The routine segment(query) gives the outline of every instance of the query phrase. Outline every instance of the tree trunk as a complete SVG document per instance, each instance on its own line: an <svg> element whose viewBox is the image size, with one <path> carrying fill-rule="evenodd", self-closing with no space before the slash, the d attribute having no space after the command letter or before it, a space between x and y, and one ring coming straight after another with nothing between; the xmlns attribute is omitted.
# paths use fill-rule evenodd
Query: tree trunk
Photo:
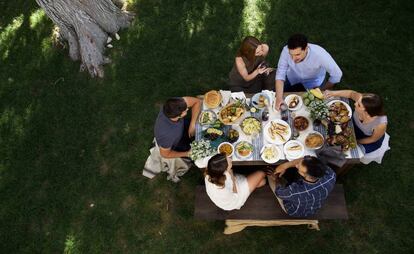
<svg viewBox="0 0 414 254"><path fill-rule="evenodd" d="M87 69L92 77L96 76L100 77L104 77L103 65L111 61L103 55L105 47L109 34L115 35L121 29L129 26L134 16L134 14L121 10L110 0L35 0L45 11L45 12L59 28L59 37L64 40L67 40L69 45L69 56L74 60L81 60L81 70ZM115 1L119 4L119 0Z"/></svg>

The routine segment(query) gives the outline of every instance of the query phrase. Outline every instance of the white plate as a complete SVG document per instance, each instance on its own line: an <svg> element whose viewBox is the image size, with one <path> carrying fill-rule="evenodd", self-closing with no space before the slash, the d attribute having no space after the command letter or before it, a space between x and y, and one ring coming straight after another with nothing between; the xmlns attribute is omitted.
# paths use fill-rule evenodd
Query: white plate
<svg viewBox="0 0 414 254"><path fill-rule="evenodd" d="M296 140L290 140L285 144L283 149L287 159L290 160L296 159L300 158L304 156L304 146L300 141ZM297 150L291 151L287 149L291 147L297 145L298 145L302 148L299 150Z"/></svg>
<svg viewBox="0 0 414 254"><path fill-rule="evenodd" d="M231 158L233 156L234 152L234 148L232 144L228 142L223 142L218 146L217 151L217 153L220 153L220 147L226 144L227 145L229 145L232 149L232 151L230 155L228 155L226 156Z"/></svg>
<svg viewBox="0 0 414 254"><path fill-rule="evenodd" d="M274 144L268 144L264 145L261 151L261 158L267 163L271 164L275 163L280 160L281 156L281 152L282 153L278 146L277 146ZM272 159L269 160L264 157L264 150L267 148L273 148L276 154L276 156Z"/></svg>
<svg viewBox="0 0 414 254"><path fill-rule="evenodd" d="M208 125L212 124L216 121L217 117L217 115L214 111L210 110L205 110L200 113L198 121L199 121L200 125ZM202 117L205 112L208 113L210 113L212 117L211 121L210 121L206 123L202 123L201 121Z"/></svg>
<svg viewBox="0 0 414 254"><path fill-rule="evenodd" d="M333 101L329 101L327 104L328 108L334 103L339 102L343 104L344 104L348 111L348 115L351 119L352 117L352 110L350 106L346 102L339 100L331 100Z"/></svg>
<svg viewBox="0 0 414 254"><path fill-rule="evenodd" d="M246 159L252 156L254 151L254 148L253 144L247 141L240 141L234 145L234 154L235 154L237 158L242 159ZM237 147L240 143L244 142L245 142L249 144L253 149L247 156L240 155L237 149Z"/></svg>
<svg viewBox="0 0 414 254"><path fill-rule="evenodd" d="M291 135L291 129L288 123L282 120L278 119L273 119L275 120L270 120L265 126L263 130L263 133L265 140L272 144L281 145L288 141L290 139ZM276 136L275 140L274 138L273 140L269 133L269 129L271 126L271 124L272 122L281 124L287 126L287 134L283 135L286 141L283 141L280 137Z"/></svg>
<svg viewBox="0 0 414 254"><path fill-rule="evenodd" d="M269 105L270 105L270 100L268 96L264 93L257 93L252 97L251 102L253 106L259 109L262 109ZM264 96L267 101L267 105L262 106L264 107L259 107L258 104L259 99L260 95Z"/></svg>
<svg viewBox="0 0 414 254"><path fill-rule="evenodd" d="M316 131L313 131L309 132L306 136L304 140L306 148L311 150L315 150L319 149L324 145L325 139L322 134ZM320 136L323 140L322 144L320 146L312 148L313 147L310 147L306 146L306 138L310 135L312 134L315 134Z"/></svg>
<svg viewBox="0 0 414 254"><path fill-rule="evenodd" d="M289 110L294 111L300 109L302 107L303 103L302 97L298 95L293 94L289 94L291 95L286 96L285 100L285 104L287 105ZM299 102L298 103L295 107L291 108L289 106L290 101L295 97L298 97Z"/></svg>

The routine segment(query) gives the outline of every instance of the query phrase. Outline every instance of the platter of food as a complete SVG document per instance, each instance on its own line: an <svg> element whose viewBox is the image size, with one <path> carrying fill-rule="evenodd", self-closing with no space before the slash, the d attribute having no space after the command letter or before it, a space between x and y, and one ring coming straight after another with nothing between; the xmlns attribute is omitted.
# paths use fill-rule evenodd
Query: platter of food
<svg viewBox="0 0 414 254"><path fill-rule="evenodd" d="M257 119L254 117L247 117L241 122L240 126L243 132L247 135L252 135L260 133L261 129L261 122Z"/></svg>
<svg viewBox="0 0 414 254"><path fill-rule="evenodd" d="M293 94L291 94L287 96L286 95L285 102L288 107L288 109L293 111L297 110L301 108L303 104L303 100L302 100L301 96Z"/></svg>
<svg viewBox="0 0 414 254"><path fill-rule="evenodd" d="M267 163L271 164L275 163L280 160L281 155L282 153L278 146L277 146L274 144L267 144L265 145L264 145L261 151L261 158Z"/></svg>
<svg viewBox="0 0 414 254"><path fill-rule="evenodd" d="M269 105L270 100L268 96L266 94L262 93L257 93L252 97L251 101L254 107L261 109L262 109L268 105Z"/></svg>
<svg viewBox="0 0 414 254"><path fill-rule="evenodd" d="M222 100L222 97L220 92L215 90L212 90L208 92L204 95L204 104L205 104L207 108L213 109L218 107L220 104Z"/></svg>
<svg viewBox="0 0 414 254"><path fill-rule="evenodd" d="M306 136L305 141L305 146L309 149L318 149L322 147L324 143L324 138L321 133L314 131L316 132L311 132Z"/></svg>
<svg viewBox="0 0 414 254"><path fill-rule="evenodd" d="M218 147L218 153L222 153L226 154L227 157L231 157L233 154L234 153L234 149L233 145L228 142L225 142L221 143Z"/></svg>
<svg viewBox="0 0 414 254"><path fill-rule="evenodd" d="M296 140L289 140L284 146L284 152L286 156L286 159L291 160L297 159L303 157L304 153L304 146L300 141Z"/></svg>
<svg viewBox="0 0 414 254"><path fill-rule="evenodd" d="M329 102L328 101L327 105L329 109L329 120L335 123L346 123L350 121L352 117L352 112L351 108L347 103L340 100L333 100Z"/></svg>
<svg viewBox="0 0 414 254"><path fill-rule="evenodd" d="M239 141L235 146L236 156L241 159L245 159L250 157L251 156L252 156L254 148L252 144L246 141Z"/></svg>
<svg viewBox="0 0 414 254"><path fill-rule="evenodd" d="M236 102L235 103L231 103L227 105L219 111L218 116L219 120L224 124L227 125L231 125L241 118L241 117L245 112L245 108L244 110L243 104Z"/></svg>
<svg viewBox="0 0 414 254"><path fill-rule="evenodd" d="M235 143L239 138L239 133L238 131L234 129L230 129L227 134L227 140L231 143Z"/></svg>
<svg viewBox="0 0 414 254"><path fill-rule="evenodd" d="M298 116L294 118L293 123L294 127L299 131L303 131L307 129L309 125L309 121L306 117L302 116Z"/></svg>
<svg viewBox="0 0 414 254"><path fill-rule="evenodd" d="M205 110L201 112L199 118L199 123L202 125L207 125L212 124L216 121L217 117L216 113L211 110Z"/></svg>
<svg viewBox="0 0 414 254"><path fill-rule="evenodd" d="M210 127L205 130L204 135L205 138L212 141L217 139L224 135L223 131L217 128L211 127Z"/></svg>
<svg viewBox="0 0 414 254"><path fill-rule="evenodd" d="M285 143L290 139L291 135L291 129L288 123L282 120L278 119L275 119L270 121L265 125L264 130L264 134L265 140L266 140L270 143L278 145L281 145Z"/></svg>

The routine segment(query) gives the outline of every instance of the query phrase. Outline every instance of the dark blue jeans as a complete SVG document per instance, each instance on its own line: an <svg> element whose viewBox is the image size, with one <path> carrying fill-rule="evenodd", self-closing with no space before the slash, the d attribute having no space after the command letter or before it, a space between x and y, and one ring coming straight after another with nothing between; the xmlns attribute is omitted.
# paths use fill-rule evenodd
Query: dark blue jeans
<svg viewBox="0 0 414 254"><path fill-rule="evenodd" d="M190 150L191 147L190 144L194 139L194 137L192 138L189 137L188 132L191 119L185 118L184 121L184 128L182 136L179 142L173 148L174 151L183 152Z"/></svg>

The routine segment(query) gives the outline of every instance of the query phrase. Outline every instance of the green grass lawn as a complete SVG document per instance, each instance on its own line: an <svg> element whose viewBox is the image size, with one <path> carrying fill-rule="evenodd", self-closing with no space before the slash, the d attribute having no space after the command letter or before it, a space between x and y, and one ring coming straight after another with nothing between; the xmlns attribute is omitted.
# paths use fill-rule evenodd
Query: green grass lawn
<svg viewBox="0 0 414 254"><path fill-rule="evenodd" d="M0 1L0 249L2 253L110 253L408 253L414 249L413 157L414 103L413 83L414 49L412 28L414 7L413 1L324 1L185 0L130 0L130 9L137 13L137 18L129 29L120 32L121 40L114 42L114 48L107 52L114 62L105 68L105 79L92 79L85 73L79 73L79 64L69 60L67 49L54 48L51 43L53 24L39 9L34 1ZM249 228L240 233L228 236L222 235L223 223L193 220L194 188L202 179L200 172L192 169L179 184L168 182L163 174L150 181L141 175L153 135L153 125L160 105L167 97L202 94L211 89L224 88L240 39L247 35L256 35L271 46L270 60L275 65L288 36L295 32L302 32L308 35L310 41L327 48L344 72L339 88L350 88L363 92L375 92L385 98L392 150L387 153L382 165L357 166L338 181L344 184L350 220L344 221L322 221L319 233L300 227Z"/></svg>

